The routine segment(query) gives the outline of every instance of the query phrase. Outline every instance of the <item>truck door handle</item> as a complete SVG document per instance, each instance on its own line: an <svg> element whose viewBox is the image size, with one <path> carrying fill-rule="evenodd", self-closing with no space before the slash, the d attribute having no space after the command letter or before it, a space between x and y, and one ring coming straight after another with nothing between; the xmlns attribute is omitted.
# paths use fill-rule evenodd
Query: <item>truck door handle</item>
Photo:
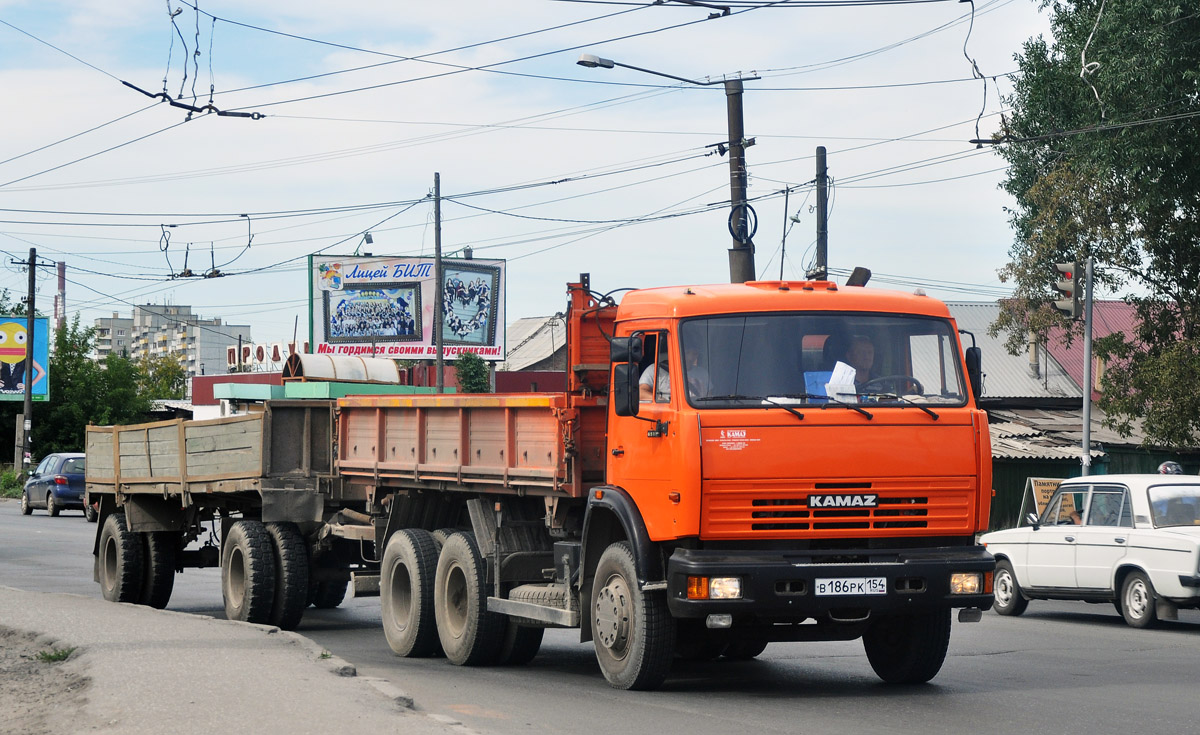
<svg viewBox="0 0 1200 735"><path fill-rule="evenodd" d="M1069 542L1073 542L1075 541L1075 537L1073 536L1065 536L1065 541Z"/></svg>
<svg viewBox="0 0 1200 735"><path fill-rule="evenodd" d="M624 452L623 448L618 447L611 450L611 454L615 457L623 456Z"/></svg>

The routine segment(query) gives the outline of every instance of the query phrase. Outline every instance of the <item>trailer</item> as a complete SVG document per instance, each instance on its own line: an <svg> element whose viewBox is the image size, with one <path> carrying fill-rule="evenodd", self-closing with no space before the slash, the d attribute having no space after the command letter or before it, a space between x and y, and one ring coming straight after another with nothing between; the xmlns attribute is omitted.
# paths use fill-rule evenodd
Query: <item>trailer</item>
<svg viewBox="0 0 1200 735"><path fill-rule="evenodd" d="M975 621L992 603L992 558L974 539L988 523L991 475L986 415L976 405L981 377L979 350L964 347L944 305L930 298L807 280L636 290L616 300L592 291L586 275L568 286L566 391L552 393L460 395L346 395L335 400L266 400L258 414L207 421L88 428L88 493L101 499L95 575L108 599L163 606L174 570L220 564L226 613L231 618L295 628L309 602L339 600L352 580L356 592L379 594L385 638L398 657L444 656L456 665L521 665L536 656L546 627L574 628L593 646L604 678L617 689L652 689L663 682L675 657L750 659L775 642L861 639L875 673L892 684L923 682L937 675L946 654L954 608L961 622ZM864 363L849 345L869 341L874 359Z"/></svg>

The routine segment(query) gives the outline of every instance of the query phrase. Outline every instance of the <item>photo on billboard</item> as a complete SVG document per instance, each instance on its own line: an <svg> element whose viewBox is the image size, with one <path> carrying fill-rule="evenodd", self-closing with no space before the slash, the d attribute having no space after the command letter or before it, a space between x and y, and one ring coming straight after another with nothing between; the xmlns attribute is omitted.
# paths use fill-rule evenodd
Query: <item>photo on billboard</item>
<svg viewBox="0 0 1200 735"><path fill-rule="evenodd" d="M26 379L27 357L32 346L32 371L31 396L33 401L47 401L49 392L48 366L49 348L49 320L45 318L34 318L34 338L31 346L27 326L27 318L23 316L0 316L0 401L23 401Z"/></svg>
<svg viewBox="0 0 1200 735"><path fill-rule="evenodd" d="M442 337L443 344L472 345L478 346L494 344L495 340L497 313L497 301L495 297L498 290L500 268L459 262L444 266Z"/></svg>
<svg viewBox="0 0 1200 735"><path fill-rule="evenodd" d="M370 342L380 343L418 341L422 339L421 287L419 282L390 282L392 283L344 284L341 290L322 290L322 296L326 335L328 343L339 344Z"/></svg>

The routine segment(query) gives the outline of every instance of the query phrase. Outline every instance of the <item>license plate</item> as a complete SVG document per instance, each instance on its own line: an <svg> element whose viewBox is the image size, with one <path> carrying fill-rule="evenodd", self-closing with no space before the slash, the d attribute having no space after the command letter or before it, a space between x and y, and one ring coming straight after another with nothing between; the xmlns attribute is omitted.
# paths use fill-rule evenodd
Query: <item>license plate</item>
<svg viewBox="0 0 1200 735"><path fill-rule="evenodd" d="M872 577L870 578L828 578L815 580L817 596L856 595L887 595L886 577Z"/></svg>

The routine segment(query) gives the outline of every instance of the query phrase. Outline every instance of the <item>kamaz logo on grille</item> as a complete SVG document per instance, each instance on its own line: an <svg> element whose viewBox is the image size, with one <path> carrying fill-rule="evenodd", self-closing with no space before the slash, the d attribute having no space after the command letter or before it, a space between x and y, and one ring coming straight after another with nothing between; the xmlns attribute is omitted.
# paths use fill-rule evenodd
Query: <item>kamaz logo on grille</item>
<svg viewBox="0 0 1200 735"><path fill-rule="evenodd" d="M865 508L878 506L878 495L872 494L842 494L834 495L830 494L820 495L814 494L808 496L807 503L809 508Z"/></svg>

